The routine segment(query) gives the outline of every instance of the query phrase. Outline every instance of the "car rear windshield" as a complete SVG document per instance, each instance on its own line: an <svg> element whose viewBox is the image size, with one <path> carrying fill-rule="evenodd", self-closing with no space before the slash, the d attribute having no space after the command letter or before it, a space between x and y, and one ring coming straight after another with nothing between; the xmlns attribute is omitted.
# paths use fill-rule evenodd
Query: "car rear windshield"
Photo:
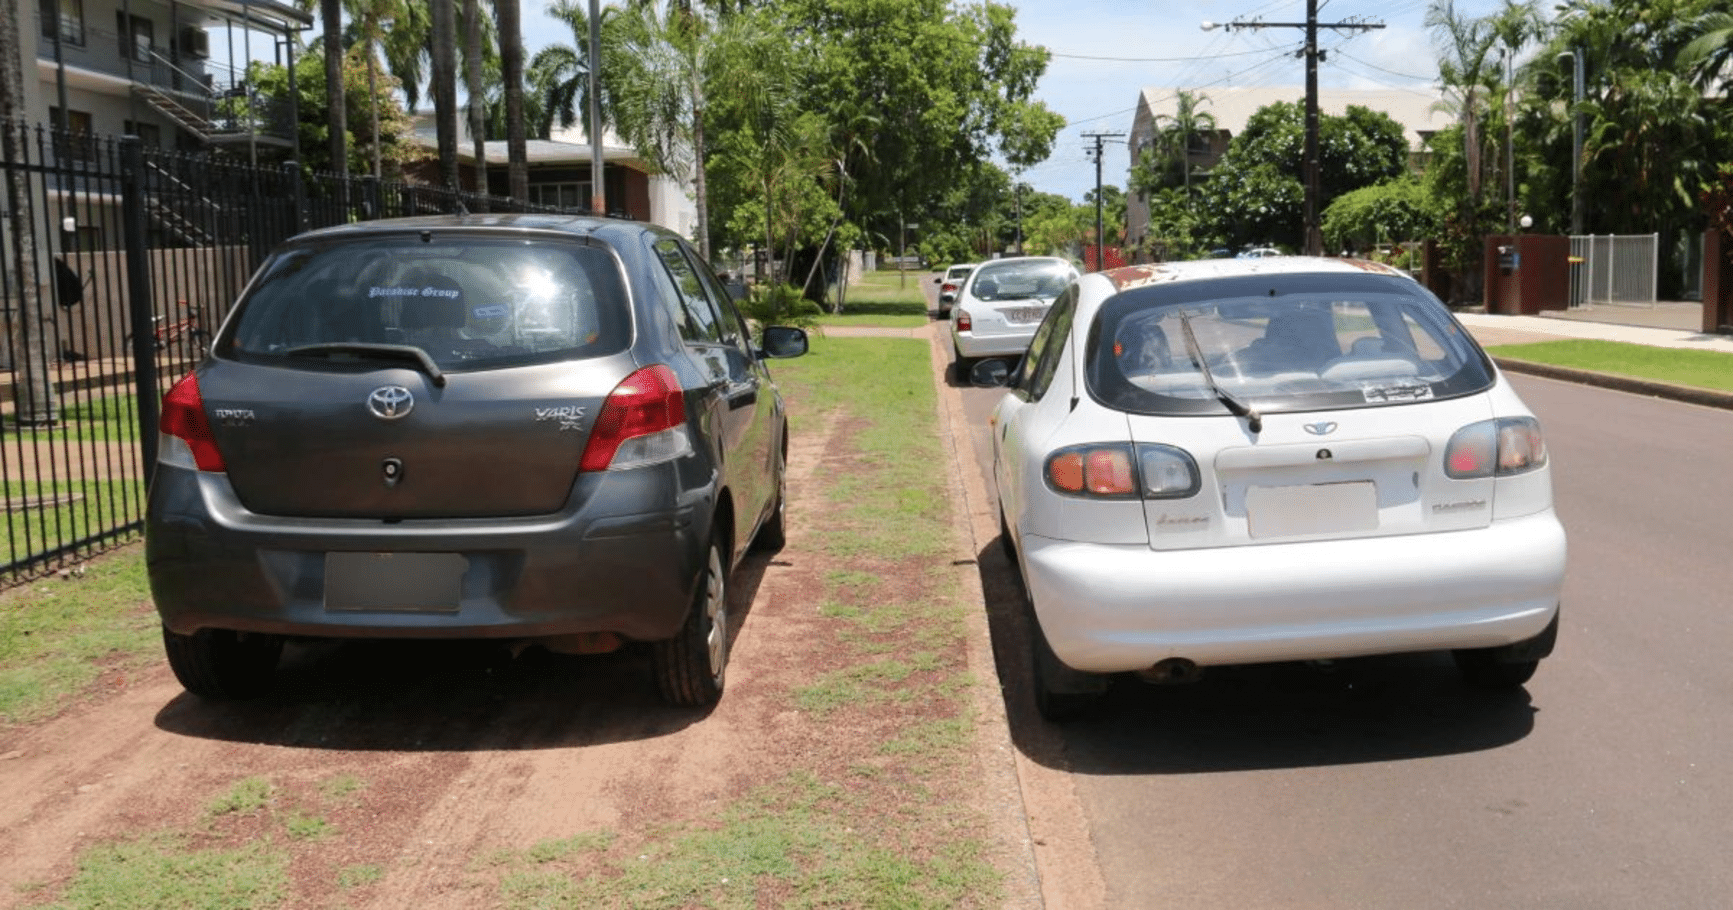
<svg viewBox="0 0 1733 910"><path fill-rule="evenodd" d="M411 346L424 350L440 368L459 371L612 354L624 350L630 339L629 305L618 265L608 250L590 244L516 238L444 237L427 244L418 234L297 246L272 256L239 306L230 342L220 348L242 358L275 358L327 346Z"/></svg>
<svg viewBox="0 0 1733 910"><path fill-rule="evenodd" d="M1007 261L984 264L976 268L971 293L975 298L985 301L1008 301L1030 299L1052 300L1063 290L1073 276L1071 268L1063 262L1054 260L1034 260L1030 261Z"/></svg>
<svg viewBox="0 0 1733 910"><path fill-rule="evenodd" d="M1265 412L1385 406L1465 395L1488 388L1493 378L1481 350L1437 300L1406 279L1380 276L1286 276L1185 283L1137 288L1109 299L1091 326L1086 349L1088 387L1097 401L1127 412L1160 415L1225 413L1224 397L1248 403Z"/></svg>

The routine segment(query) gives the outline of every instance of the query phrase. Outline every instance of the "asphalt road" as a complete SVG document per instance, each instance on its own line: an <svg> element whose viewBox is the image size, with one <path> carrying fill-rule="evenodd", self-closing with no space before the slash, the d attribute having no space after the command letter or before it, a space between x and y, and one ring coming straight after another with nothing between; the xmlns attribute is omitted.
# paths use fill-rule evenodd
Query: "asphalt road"
<svg viewBox="0 0 1733 910"><path fill-rule="evenodd" d="M1729 554L1733 552L1733 421L1725 411L1520 375L1512 381L1543 422L1554 459L1555 495L1571 546L1559 647L1524 691L1498 696L1465 689L1446 655L1410 655L1335 663L1210 670L1198 685L1169 688L1120 683L1092 716L1062 728L1042 723L1029 709L1020 598L1009 564L994 544L982 547L979 562L1014 742L1025 758L1069 777L1095 850L1108 907L1519 908L1711 908L1733 902L1733 777L1727 773L1733 742L1727 707L1733 684ZM992 488L986 420L998 391L957 388L990 507Z"/></svg>

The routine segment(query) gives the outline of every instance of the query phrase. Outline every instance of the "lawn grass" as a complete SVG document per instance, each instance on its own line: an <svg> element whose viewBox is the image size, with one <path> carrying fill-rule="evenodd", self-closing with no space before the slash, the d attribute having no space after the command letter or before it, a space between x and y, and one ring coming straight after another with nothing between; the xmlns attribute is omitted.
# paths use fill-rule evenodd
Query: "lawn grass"
<svg viewBox="0 0 1733 910"><path fill-rule="evenodd" d="M1719 352L1659 347L1600 340L1561 340L1535 343L1491 346L1486 349L1492 356L1544 364L1588 370L1705 389L1733 391L1733 354Z"/></svg>
<svg viewBox="0 0 1733 910"><path fill-rule="evenodd" d="M924 325L929 319L923 282L931 283L931 273L925 272L876 271L865 274L860 283L850 286L845 293L843 314L826 313L817 319L820 325L910 328Z"/></svg>
<svg viewBox="0 0 1733 910"><path fill-rule="evenodd" d="M23 723L50 716L84 693L106 672L121 672L161 661L160 628L149 597L140 546L136 545L81 565L78 571L38 580L0 592L0 724Z"/></svg>

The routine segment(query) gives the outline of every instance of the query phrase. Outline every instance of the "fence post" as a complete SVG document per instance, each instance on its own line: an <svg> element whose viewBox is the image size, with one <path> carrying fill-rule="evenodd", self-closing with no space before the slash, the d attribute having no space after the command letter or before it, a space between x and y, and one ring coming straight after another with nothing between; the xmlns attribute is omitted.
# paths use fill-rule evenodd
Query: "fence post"
<svg viewBox="0 0 1733 910"><path fill-rule="evenodd" d="M282 171L289 184L294 216L292 234L299 233L307 229L309 216L305 185L302 176L299 163L291 161L282 164Z"/></svg>
<svg viewBox="0 0 1733 910"><path fill-rule="evenodd" d="M154 306L152 298L146 210L142 180L144 169L142 140L138 136L128 135L121 138L122 176L123 245L126 251L126 274L135 380L142 475L147 491L157 458L160 406L153 320Z"/></svg>
<svg viewBox="0 0 1733 910"><path fill-rule="evenodd" d="M380 218L382 206L381 195L381 183L378 177L372 175L368 175L362 178L363 189L362 216L364 220L375 220Z"/></svg>

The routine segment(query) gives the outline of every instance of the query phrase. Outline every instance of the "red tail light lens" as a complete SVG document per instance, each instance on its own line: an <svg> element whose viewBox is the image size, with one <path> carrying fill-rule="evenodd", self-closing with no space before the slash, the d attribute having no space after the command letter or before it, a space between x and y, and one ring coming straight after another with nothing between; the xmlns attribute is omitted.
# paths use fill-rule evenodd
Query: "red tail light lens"
<svg viewBox="0 0 1733 910"><path fill-rule="evenodd" d="M1169 446L1150 444L1103 443L1068 447L1054 452L1047 458L1044 473L1049 487L1062 494L1090 498L1122 499L1143 498L1157 499L1190 497L1198 491L1201 482L1194 461L1182 450Z"/></svg>
<svg viewBox="0 0 1733 910"><path fill-rule="evenodd" d="M195 375L189 374L176 383L164 397L159 422L159 430L165 437L182 442L197 469L202 471L223 472L226 468L204 409L202 398ZM159 460L176 461L178 453L170 445L159 448Z"/></svg>
<svg viewBox="0 0 1733 910"><path fill-rule="evenodd" d="M674 371L666 365L655 365L635 372L620 383L606 399L591 431L580 465L582 471L597 471L635 467L670 460L692 452L689 438L684 429L686 415L683 392Z"/></svg>
<svg viewBox="0 0 1733 910"><path fill-rule="evenodd" d="M1447 476L1456 479L1470 479L1494 476L1510 476L1538 469L1547 463L1547 451L1538 421L1528 416L1484 421L1463 427L1454 434L1446 449L1444 466Z"/></svg>
<svg viewBox="0 0 1733 910"><path fill-rule="evenodd" d="M956 317L956 330L965 332L972 331L972 320L969 314L965 311L958 310Z"/></svg>

